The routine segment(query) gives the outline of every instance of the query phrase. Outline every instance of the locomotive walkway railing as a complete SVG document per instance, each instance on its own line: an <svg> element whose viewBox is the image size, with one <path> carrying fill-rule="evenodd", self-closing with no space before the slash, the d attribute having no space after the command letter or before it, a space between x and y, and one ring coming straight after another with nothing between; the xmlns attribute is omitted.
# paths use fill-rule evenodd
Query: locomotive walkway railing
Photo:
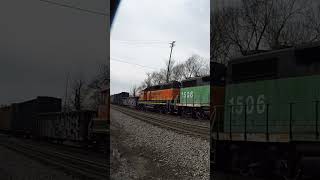
<svg viewBox="0 0 320 180"><path fill-rule="evenodd" d="M301 102L294 102L275 104L267 103L269 104L255 104L233 105L217 105L213 107L211 118L211 133L214 139L223 140L261 141L305 141L319 141L319 101Z"/></svg>

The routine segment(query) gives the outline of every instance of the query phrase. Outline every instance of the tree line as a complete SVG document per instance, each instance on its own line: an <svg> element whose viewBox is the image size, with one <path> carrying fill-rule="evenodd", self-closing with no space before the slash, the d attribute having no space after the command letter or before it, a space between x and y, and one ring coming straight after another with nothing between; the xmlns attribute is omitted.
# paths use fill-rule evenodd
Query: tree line
<svg viewBox="0 0 320 180"><path fill-rule="evenodd" d="M107 86L109 86L110 80L110 70L109 65L105 64L99 64L97 72L91 79L86 79L81 73L74 75L71 81L67 86L67 92L63 100L63 111L80 110L97 110L99 104L101 104L101 91Z"/></svg>
<svg viewBox="0 0 320 180"><path fill-rule="evenodd" d="M211 22L210 26L211 30L210 40L211 44L211 60L225 64L232 58L236 56L244 56L253 53L263 51L279 49L286 47L296 46L296 45L315 42L320 40L320 5L314 0L241 0L240 6L236 7L228 7L216 9L211 15Z"/></svg>
<svg viewBox="0 0 320 180"><path fill-rule="evenodd" d="M171 62L167 61L165 62L165 66L161 68L157 71L154 71L146 73L146 77L140 85L134 85L131 89L130 95L135 96L133 97L137 96L140 91L148 87L156 85L162 84L173 81L180 81L191 78L209 75L210 71L209 59L207 59L196 54L194 54L189 57L188 57L186 61L182 62L176 62L175 60L171 60ZM167 81L167 77L168 75L168 79Z"/></svg>

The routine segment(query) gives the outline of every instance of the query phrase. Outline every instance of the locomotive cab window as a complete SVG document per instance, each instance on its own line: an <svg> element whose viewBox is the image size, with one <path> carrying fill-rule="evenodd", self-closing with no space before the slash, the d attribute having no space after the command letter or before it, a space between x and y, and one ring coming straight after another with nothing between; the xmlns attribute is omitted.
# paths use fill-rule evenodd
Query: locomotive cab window
<svg viewBox="0 0 320 180"><path fill-rule="evenodd" d="M210 76L204 76L206 77L202 77L202 81L205 82L210 82Z"/></svg>
<svg viewBox="0 0 320 180"><path fill-rule="evenodd" d="M203 77L199 80L201 80L199 83L199 85L209 85L210 83L210 76L206 76L204 77Z"/></svg>
<svg viewBox="0 0 320 180"><path fill-rule="evenodd" d="M232 66L232 81L237 81L256 80L261 79L274 78L277 74L277 67L278 59L276 58L268 58L268 59L252 61L234 64Z"/></svg>
<svg viewBox="0 0 320 180"><path fill-rule="evenodd" d="M320 55L319 50L320 52L320 47L314 47L312 48L308 48L300 49L295 51L296 60L297 64L304 64L319 63L320 61Z"/></svg>
<svg viewBox="0 0 320 180"><path fill-rule="evenodd" d="M190 81L186 81L182 82L182 87L185 87L183 88L188 87L192 87L197 85L197 80L188 80Z"/></svg>

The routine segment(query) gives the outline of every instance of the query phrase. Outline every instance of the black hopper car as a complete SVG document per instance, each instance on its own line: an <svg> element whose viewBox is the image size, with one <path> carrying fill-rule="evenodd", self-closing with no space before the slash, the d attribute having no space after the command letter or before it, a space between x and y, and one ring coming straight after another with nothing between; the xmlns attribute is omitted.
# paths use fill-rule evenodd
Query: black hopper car
<svg viewBox="0 0 320 180"><path fill-rule="evenodd" d="M110 96L110 100L111 104L124 105L123 103L123 99L127 98L128 96L129 98L129 93L127 92L120 92L122 93L115 94Z"/></svg>

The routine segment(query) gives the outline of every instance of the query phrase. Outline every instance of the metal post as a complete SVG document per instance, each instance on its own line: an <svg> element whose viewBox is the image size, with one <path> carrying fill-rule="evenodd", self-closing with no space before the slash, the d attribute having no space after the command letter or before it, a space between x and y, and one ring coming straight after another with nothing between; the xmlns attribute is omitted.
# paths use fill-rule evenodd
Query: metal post
<svg viewBox="0 0 320 180"><path fill-rule="evenodd" d="M289 136L291 142L292 139L292 107L293 103L290 103L290 112L289 127Z"/></svg>
<svg viewBox="0 0 320 180"><path fill-rule="evenodd" d="M230 140L232 140L232 105L230 105L230 113L229 122L230 120L229 125L229 129L230 133L229 131Z"/></svg>
<svg viewBox="0 0 320 180"><path fill-rule="evenodd" d="M320 138L319 137L318 124L318 106L319 102L317 99L315 109L316 116L316 120L315 124L316 124L315 126L316 130L315 128L316 134L316 139Z"/></svg>
<svg viewBox="0 0 320 180"><path fill-rule="evenodd" d="M217 140L219 140L219 128L220 124L219 119L221 118L217 117L219 115L217 114L216 115L217 119L216 117L217 121ZM217 111L215 112L217 113Z"/></svg>
<svg viewBox="0 0 320 180"><path fill-rule="evenodd" d="M244 127L244 137L246 142L247 138L247 116L246 111L247 113L246 109L247 111L247 105L243 105L245 106L244 110L245 108L244 117L245 115L245 120L244 124L245 122Z"/></svg>
<svg viewBox="0 0 320 180"><path fill-rule="evenodd" d="M169 83L170 79L170 72L171 74L170 69L171 60L172 50L175 44L175 41L170 42L172 43L168 43L170 44L170 48L171 48L169 60L167 69L166 82Z"/></svg>
<svg viewBox="0 0 320 180"><path fill-rule="evenodd" d="M269 104L266 104L266 140L269 141L269 115L268 117L269 109Z"/></svg>

